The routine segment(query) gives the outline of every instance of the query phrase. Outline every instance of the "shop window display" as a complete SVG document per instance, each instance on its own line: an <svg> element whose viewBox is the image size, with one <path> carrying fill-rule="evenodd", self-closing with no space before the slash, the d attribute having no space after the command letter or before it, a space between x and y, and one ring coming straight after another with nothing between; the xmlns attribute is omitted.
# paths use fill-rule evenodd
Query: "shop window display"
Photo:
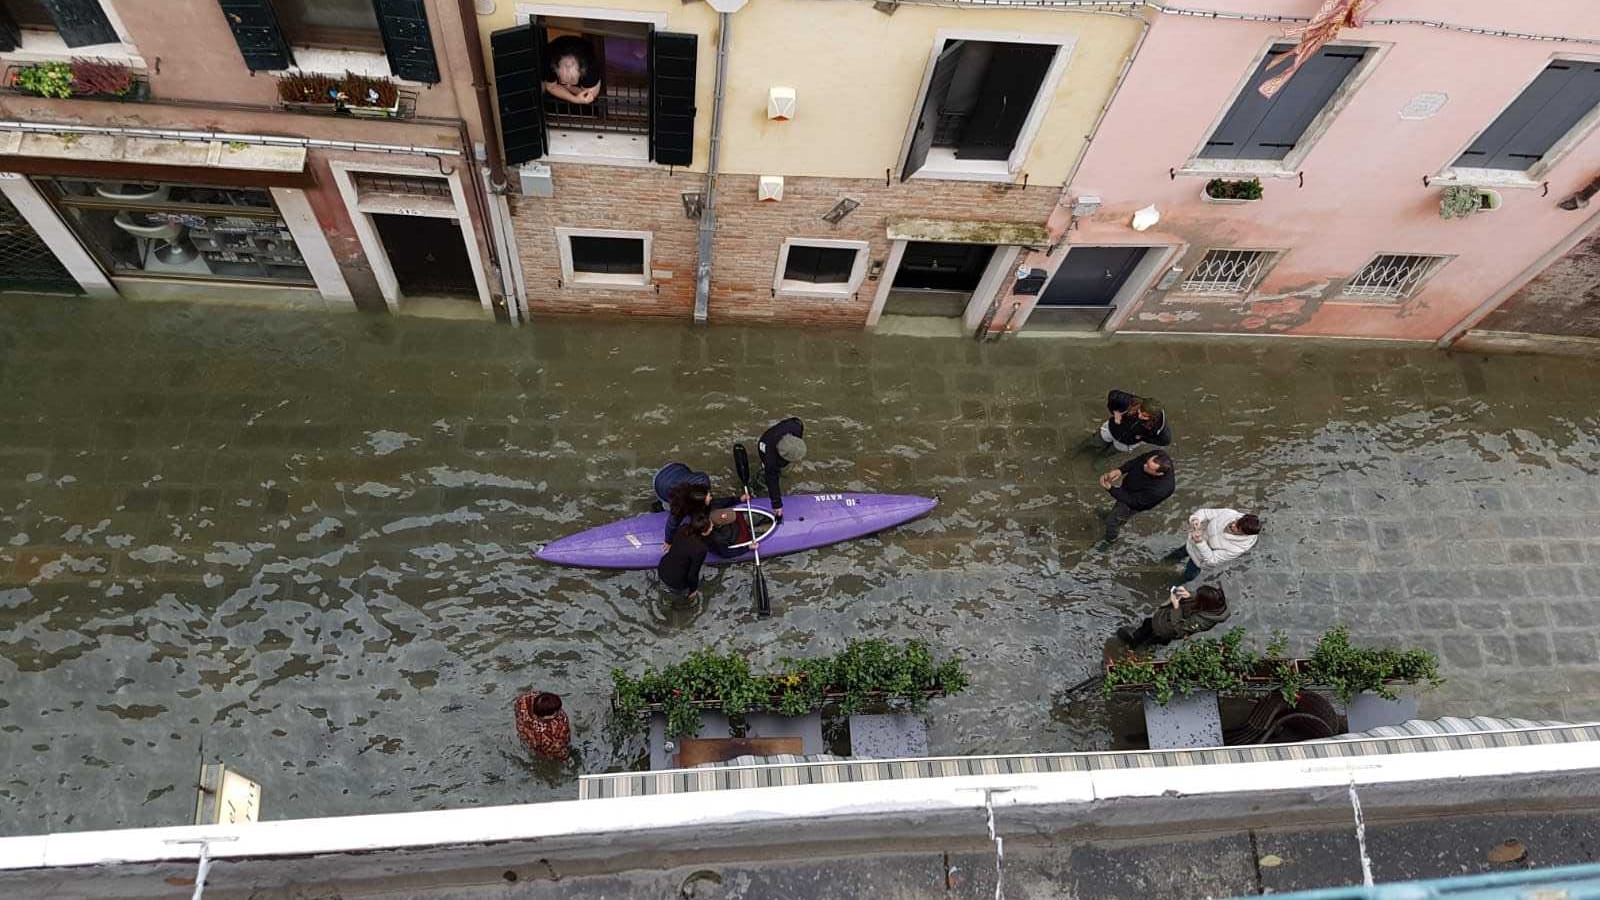
<svg viewBox="0 0 1600 900"><path fill-rule="evenodd" d="M111 275L123 277L150 276L299 284L312 284L310 274L295 242L266 188L52 178L39 181L89 251Z"/></svg>

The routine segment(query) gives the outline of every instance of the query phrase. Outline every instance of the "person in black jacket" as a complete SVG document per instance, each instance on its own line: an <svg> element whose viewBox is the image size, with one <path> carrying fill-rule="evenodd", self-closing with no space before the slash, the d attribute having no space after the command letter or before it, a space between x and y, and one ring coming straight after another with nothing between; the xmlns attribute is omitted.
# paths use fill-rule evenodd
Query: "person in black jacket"
<svg viewBox="0 0 1600 900"><path fill-rule="evenodd" d="M805 457L807 449L803 439L804 427L799 417L790 417L776 423L763 433L757 443L757 448L762 470L761 478L768 493L774 516L781 522L783 515L782 495L780 482L781 472L787 465L801 461Z"/></svg>
<svg viewBox="0 0 1600 900"><path fill-rule="evenodd" d="M1122 527L1134 514L1152 509L1172 495L1176 487L1174 466L1170 456L1165 451L1151 451L1132 459L1102 475L1098 482L1115 500L1114 507L1106 520L1105 541L1114 541Z"/></svg>
<svg viewBox="0 0 1600 900"><path fill-rule="evenodd" d="M711 484L697 481L685 480L674 485L669 492L666 505L668 514L663 533L663 553L669 548L674 536L684 523L696 514L729 508L743 501L748 502L749 494L736 497L713 498Z"/></svg>
<svg viewBox="0 0 1600 900"><path fill-rule="evenodd" d="M656 572L663 586L672 594L692 600L698 596L701 570L710 548L708 538L712 531L712 523L708 514L702 511L694 515L678 529L658 563Z"/></svg>
<svg viewBox="0 0 1600 900"><path fill-rule="evenodd" d="M1124 391L1112 390L1108 395L1107 405L1109 416L1100 428L1099 437L1108 451L1129 452L1146 443L1158 446L1171 445L1172 437L1163 410L1158 402L1151 398L1142 398Z"/></svg>

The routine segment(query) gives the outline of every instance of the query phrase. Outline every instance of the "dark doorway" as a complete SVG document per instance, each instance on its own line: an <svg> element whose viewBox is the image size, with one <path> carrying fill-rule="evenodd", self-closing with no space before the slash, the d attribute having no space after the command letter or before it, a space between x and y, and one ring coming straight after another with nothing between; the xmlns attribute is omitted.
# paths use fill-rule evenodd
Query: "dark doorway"
<svg viewBox="0 0 1600 900"><path fill-rule="evenodd" d="M478 294L471 263L459 225L454 219L378 214L371 215L402 294L411 296L434 295L460 296L477 300Z"/></svg>
<svg viewBox="0 0 1600 900"><path fill-rule="evenodd" d="M1091 331L1098 330L1108 316L1119 293L1150 248L1144 247L1078 247L1070 250L1040 296L1028 324L1046 329Z"/></svg>
<svg viewBox="0 0 1600 900"><path fill-rule="evenodd" d="M884 314L956 317L963 315L997 248L992 245L932 242L910 242L906 246L891 285L891 291L884 309Z"/></svg>

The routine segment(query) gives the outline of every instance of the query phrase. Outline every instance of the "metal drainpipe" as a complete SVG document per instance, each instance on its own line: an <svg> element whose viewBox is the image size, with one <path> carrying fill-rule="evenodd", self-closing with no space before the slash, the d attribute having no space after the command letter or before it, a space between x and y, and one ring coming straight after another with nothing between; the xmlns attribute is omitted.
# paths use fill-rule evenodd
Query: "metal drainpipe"
<svg viewBox="0 0 1600 900"><path fill-rule="evenodd" d="M719 31L709 160L698 237L698 258L694 320L695 324L705 324L708 319L709 295L712 270L713 242L715 227L715 202L726 73L726 60L731 18L731 13L723 12L719 14Z"/></svg>

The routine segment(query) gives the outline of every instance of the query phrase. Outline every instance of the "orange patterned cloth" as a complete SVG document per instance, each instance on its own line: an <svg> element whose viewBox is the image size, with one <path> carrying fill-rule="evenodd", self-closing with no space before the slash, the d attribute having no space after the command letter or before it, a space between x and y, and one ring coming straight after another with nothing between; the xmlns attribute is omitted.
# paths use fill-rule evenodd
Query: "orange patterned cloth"
<svg viewBox="0 0 1600 900"><path fill-rule="evenodd" d="M1284 37L1299 37L1299 44L1294 50L1283 53L1269 62L1268 71L1292 60L1287 70L1264 82L1258 88L1259 94L1269 99L1311 58L1326 44L1336 38L1343 27L1361 27L1367 13L1378 0L1326 0L1310 22L1303 26L1287 30Z"/></svg>
<svg viewBox="0 0 1600 900"><path fill-rule="evenodd" d="M542 757L563 760L569 756L571 733L570 722L564 710L557 710L554 714L540 716L533 711L533 704L538 692L521 694L514 700L514 712L515 726L519 736L532 752Z"/></svg>

